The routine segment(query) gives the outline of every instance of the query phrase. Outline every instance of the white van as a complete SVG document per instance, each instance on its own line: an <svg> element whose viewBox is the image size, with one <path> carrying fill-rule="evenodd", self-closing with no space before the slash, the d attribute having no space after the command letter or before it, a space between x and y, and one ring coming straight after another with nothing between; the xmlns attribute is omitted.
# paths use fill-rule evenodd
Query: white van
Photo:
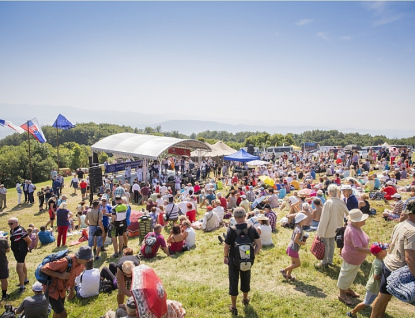
<svg viewBox="0 0 415 318"><path fill-rule="evenodd" d="M282 146L278 147L268 147L267 149L267 153L271 155L274 154L275 154L275 157L278 158L285 152L288 154L286 155L288 155L293 152L293 147L289 146Z"/></svg>

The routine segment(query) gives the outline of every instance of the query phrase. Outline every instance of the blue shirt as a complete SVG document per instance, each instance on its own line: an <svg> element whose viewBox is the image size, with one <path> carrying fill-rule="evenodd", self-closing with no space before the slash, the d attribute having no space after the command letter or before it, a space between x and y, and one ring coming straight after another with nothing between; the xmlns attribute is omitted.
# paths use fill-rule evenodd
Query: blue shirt
<svg viewBox="0 0 415 318"><path fill-rule="evenodd" d="M131 206L129 205L127 205L126 220L127 226L129 226L131 222L130 220L131 210Z"/></svg>
<svg viewBox="0 0 415 318"><path fill-rule="evenodd" d="M347 201L346 205L349 211L351 211L353 209L358 209L358 201L356 197L352 194L347 200Z"/></svg>
<svg viewBox="0 0 415 318"><path fill-rule="evenodd" d="M38 234L39 241L40 241L42 245L45 245L54 242L55 240L54 236L48 231L39 231Z"/></svg>
<svg viewBox="0 0 415 318"><path fill-rule="evenodd" d="M374 189L380 189L381 185L381 183L379 179L377 178L375 178L374 181Z"/></svg>

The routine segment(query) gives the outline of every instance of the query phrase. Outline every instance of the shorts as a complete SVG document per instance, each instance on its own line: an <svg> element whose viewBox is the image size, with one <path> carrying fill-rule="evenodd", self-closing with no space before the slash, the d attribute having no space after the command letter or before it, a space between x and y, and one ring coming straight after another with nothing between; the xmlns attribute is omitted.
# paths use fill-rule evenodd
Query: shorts
<svg viewBox="0 0 415 318"><path fill-rule="evenodd" d="M110 226L104 226L104 232L107 233L108 233L109 227Z"/></svg>
<svg viewBox="0 0 415 318"><path fill-rule="evenodd" d="M59 314L61 313L66 309L64 308L65 298L58 297L58 299L57 300L51 297L47 297L49 300L49 302L54 312L54 313Z"/></svg>
<svg viewBox="0 0 415 318"><path fill-rule="evenodd" d="M85 194L86 192L86 188L82 188L81 191L82 194Z"/></svg>
<svg viewBox="0 0 415 318"><path fill-rule="evenodd" d="M377 294L373 294L372 292L368 291L367 290L364 301L362 302L367 306L371 306L372 302L373 303L377 296Z"/></svg>
<svg viewBox="0 0 415 318"><path fill-rule="evenodd" d="M25 262L25 258L27 254L27 249L26 251L22 250L20 250L14 251L13 249L13 253L17 263L23 263Z"/></svg>
<svg viewBox="0 0 415 318"><path fill-rule="evenodd" d="M127 229L126 220L122 220L124 221L115 221L112 225L111 231L111 235L112 237L121 236L125 233Z"/></svg>
<svg viewBox="0 0 415 318"><path fill-rule="evenodd" d="M8 279L9 277L9 270L7 265L9 265L7 264L3 264L2 268L1 266L0 269L0 279ZM3 266L5 265L7 266Z"/></svg>
<svg viewBox="0 0 415 318"><path fill-rule="evenodd" d="M387 278L390 276L391 272L384 264L383 262L382 264L382 275L380 283L380 293L390 295L390 294L387 290Z"/></svg>
<svg viewBox="0 0 415 318"><path fill-rule="evenodd" d="M77 182L73 182L72 185L74 189L77 189L78 187L78 183Z"/></svg>
<svg viewBox="0 0 415 318"><path fill-rule="evenodd" d="M240 271L239 267L232 264L228 264L229 286L229 295L233 296L237 296L238 294L238 286L239 276L241 281L240 288L242 292L247 293L250 291L250 284L251 272L250 270L246 271Z"/></svg>
<svg viewBox="0 0 415 318"><path fill-rule="evenodd" d="M89 247L93 247L94 245L94 240L96 237L97 241L97 247L100 248L103 246L103 239L101 235L97 236L94 236L94 234L97 228L100 228L97 226L90 225L89 227L88 244Z"/></svg>
<svg viewBox="0 0 415 318"><path fill-rule="evenodd" d="M289 247L287 247L286 254L293 258L299 258L299 253L296 251L295 251Z"/></svg>

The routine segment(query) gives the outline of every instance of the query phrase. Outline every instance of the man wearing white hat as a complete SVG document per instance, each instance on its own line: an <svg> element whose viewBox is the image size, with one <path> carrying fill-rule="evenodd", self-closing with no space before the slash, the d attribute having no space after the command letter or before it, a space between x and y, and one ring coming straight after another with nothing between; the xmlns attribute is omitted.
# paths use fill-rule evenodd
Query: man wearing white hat
<svg viewBox="0 0 415 318"><path fill-rule="evenodd" d="M316 267L326 267L330 264L333 264L333 259L335 244L335 233L336 229L344 225L344 218L349 212L345 204L339 197L339 188L334 184L328 185L328 194L330 197L326 202L323 207L319 225L317 229L317 235L322 239L325 246L325 254L323 259L320 264L316 265Z"/></svg>
<svg viewBox="0 0 415 318"><path fill-rule="evenodd" d="M32 285L32 289L35 295L33 296L26 297L20 305L15 311L16 314L20 314L24 312L24 318L47 318L49 314L49 303L43 292L43 285L37 281Z"/></svg>

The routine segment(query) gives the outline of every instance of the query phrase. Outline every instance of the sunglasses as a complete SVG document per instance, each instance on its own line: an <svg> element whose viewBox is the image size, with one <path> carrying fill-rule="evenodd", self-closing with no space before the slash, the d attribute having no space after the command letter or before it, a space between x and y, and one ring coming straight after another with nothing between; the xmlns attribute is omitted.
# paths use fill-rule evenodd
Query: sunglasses
<svg viewBox="0 0 415 318"><path fill-rule="evenodd" d="M16 222L9 222L8 225L12 225Z"/></svg>

